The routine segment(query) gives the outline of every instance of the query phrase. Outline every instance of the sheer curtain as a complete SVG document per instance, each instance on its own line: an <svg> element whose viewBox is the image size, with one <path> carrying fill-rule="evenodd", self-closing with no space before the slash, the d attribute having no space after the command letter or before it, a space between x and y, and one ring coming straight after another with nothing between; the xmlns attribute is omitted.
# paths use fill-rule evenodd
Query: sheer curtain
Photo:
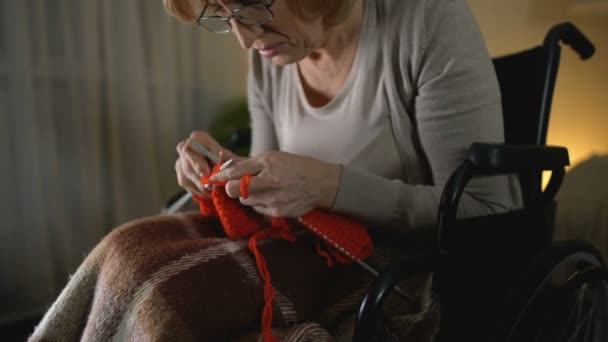
<svg viewBox="0 0 608 342"><path fill-rule="evenodd" d="M22 1L0 0L0 190L0 323L44 310L57 295L88 251L116 225L138 217L157 214L168 197L177 190L174 172L175 144L195 128L205 128L221 103L245 92L246 57L232 37L208 34L195 27L179 24L164 13L161 0L26 0Z"/></svg>

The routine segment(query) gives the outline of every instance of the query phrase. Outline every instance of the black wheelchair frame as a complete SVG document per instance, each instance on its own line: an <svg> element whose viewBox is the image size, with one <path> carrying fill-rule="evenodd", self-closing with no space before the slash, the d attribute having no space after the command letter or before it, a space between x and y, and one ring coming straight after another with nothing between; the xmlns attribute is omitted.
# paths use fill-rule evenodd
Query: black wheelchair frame
<svg viewBox="0 0 608 342"><path fill-rule="evenodd" d="M505 127L505 144L472 143L464 162L454 171L444 188L438 212L436 248L430 254L396 261L374 281L359 308L354 337L355 342L383 341L391 339L385 333L382 311L382 305L392 287L405 278L423 273L434 272L433 288L438 294L440 309L439 341L600 341L608 340L607 297L608 273L604 262L594 247L582 241L567 241L551 245L555 205L554 198L564 177L569 158L567 148L544 146L561 51L560 42L570 45L585 60L595 52L593 44L570 22L555 26L549 31L542 46L493 60L502 92ZM504 214L456 220L456 213L461 195L471 177L491 176L501 174L518 174L524 201L524 209ZM584 322L573 322L569 307L561 308L562 316L550 320L537 318L563 303L573 303L587 314ZM541 191L541 173L545 169L553 172L545 191ZM581 289L587 291L584 298L579 298ZM563 276L565 266L570 268L568 275ZM587 298L592 290L594 297Z"/></svg>

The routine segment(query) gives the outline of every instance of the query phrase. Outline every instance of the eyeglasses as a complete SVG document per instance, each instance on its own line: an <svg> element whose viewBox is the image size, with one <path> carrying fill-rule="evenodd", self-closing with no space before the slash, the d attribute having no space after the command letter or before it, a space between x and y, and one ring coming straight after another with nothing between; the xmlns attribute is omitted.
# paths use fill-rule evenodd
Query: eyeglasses
<svg viewBox="0 0 608 342"><path fill-rule="evenodd" d="M232 10L228 16L219 16L221 15L207 16L204 15L209 4L206 4L196 22L200 26L214 33L228 33L233 29L229 21L234 18L244 25L251 26L260 26L266 24L274 19L274 14L270 8L274 2L274 0L245 4L238 8Z"/></svg>

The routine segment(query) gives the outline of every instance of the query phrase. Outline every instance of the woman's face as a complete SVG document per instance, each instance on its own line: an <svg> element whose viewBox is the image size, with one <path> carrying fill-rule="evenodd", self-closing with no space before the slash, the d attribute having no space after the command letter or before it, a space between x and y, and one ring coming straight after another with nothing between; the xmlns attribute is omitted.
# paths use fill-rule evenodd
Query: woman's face
<svg viewBox="0 0 608 342"><path fill-rule="evenodd" d="M237 38L243 49L255 48L264 57L279 65L284 65L298 62L311 54L314 50L322 47L325 33L323 27L322 18L305 21L291 11L284 0L275 0L270 8L274 14L273 20L261 26L247 26L235 19L231 19L232 32ZM233 10L242 6L242 1L228 0L219 0L215 6L210 4L205 15L218 15L227 16Z"/></svg>

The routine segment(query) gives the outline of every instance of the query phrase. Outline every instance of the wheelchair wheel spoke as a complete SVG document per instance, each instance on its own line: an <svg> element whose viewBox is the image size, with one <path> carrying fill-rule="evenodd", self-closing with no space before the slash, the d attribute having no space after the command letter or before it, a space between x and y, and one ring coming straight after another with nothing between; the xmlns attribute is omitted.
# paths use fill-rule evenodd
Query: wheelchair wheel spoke
<svg viewBox="0 0 608 342"><path fill-rule="evenodd" d="M584 284L581 289L582 293L577 294L577 306L578 308L577 319L574 326L574 331L568 340L569 341L578 341L579 334L584 335L584 339L581 341L588 341L589 333L592 328L593 314L595 311L595 306L596 304L594 300L591 300L591 306L588 311L581 316L582 307L584 304L585 298L585 294L592 291L588 291L588 284ZM565 325L569 327L569 324ZM583 325L585 327L583 330Z"/></svg>
<svg viewBox="0 0 608 342"><path fill-rule="evenodd" d="M575 328L574 332L573 337L578 337L579 332L581 327L581 318L583 306L585 292L586 292L587 285L583 283L580 290L575 292L577 312L574 327Z"/></svg>
<svg viewBox="0 0 608 342"><path fill-rule="evenodd" d="M537 259L539 260L528 272L531 281L523 280L519 286L529 297L522 299L521 290L513 290L513 305L508 307L509 312L515 312L508 318L512 322L506 335L509 342L530 341L551 341L570 342L599 341L608 331L608 325L604 324L608 310L608 274L598 252L588 244L576 242L574 243L562 243ZM534 273L542 275L534 277Z"/></svg>
<svg viewBox="0 0 608 342"><path fill-rule="evenodd" d="M569 328L570 323L578 311L578 301L573 304L573 305L562 327L561 331L562 332L558 335L562 337L559 340L563 341L567 335ZM568 337L568 342L570 342L572 338L572 335L569 339Z"/></svg>
<svg viewBox="0 0 608 342"><path fill-rule="evenodd" d="M584 341L588 341L590 337L590 333L593 329L593 319L596 305L597 301L596 298L592 298L591 301L591 306L587 319L587 328L586 328Z"/></svg>
<svg viewBox="0 0 608 342"><path fill-rule="evenodd" d="M587 340L588 333L590 329L590 324L592 315L592 311L584 315L584 317L582 321L577 324L573 333L569 339L567 340L570 341L578 341L577 337L578 338L579 334L582 334L583 330L581 328L585 325L586 325L586 329L584 329L585 334L585 338L583 341Z"/></svg>

